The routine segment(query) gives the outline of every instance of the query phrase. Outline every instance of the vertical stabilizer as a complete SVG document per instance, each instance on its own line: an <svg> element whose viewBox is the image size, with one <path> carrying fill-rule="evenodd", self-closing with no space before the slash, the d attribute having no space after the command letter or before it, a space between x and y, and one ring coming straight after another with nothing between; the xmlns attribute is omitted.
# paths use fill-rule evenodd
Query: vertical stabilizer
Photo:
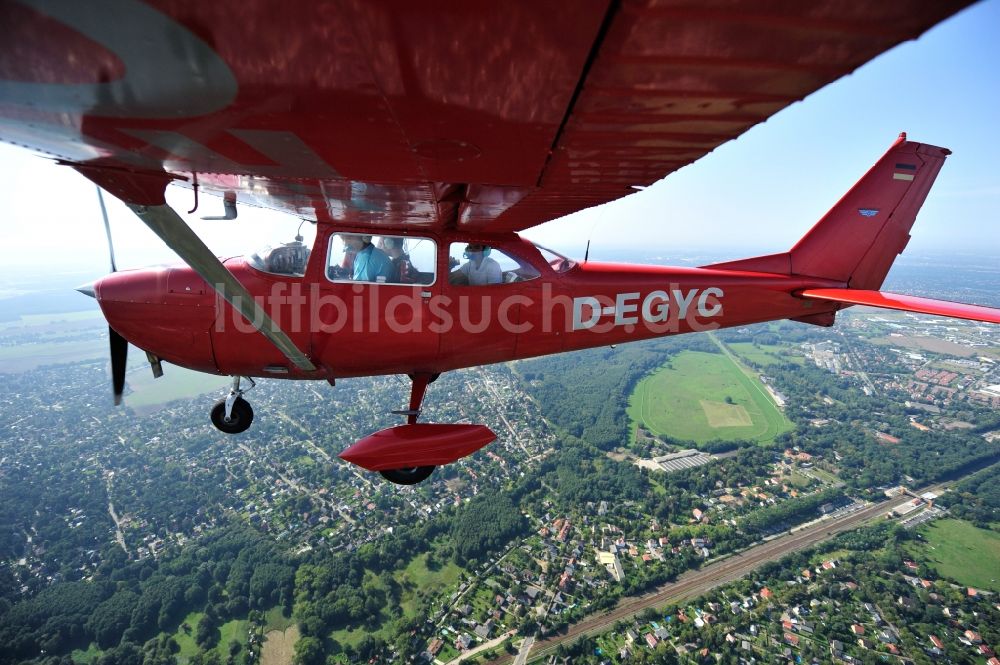
<svg viewBox="0 0 1000 665"><path fill-rule="evenodd" d="M904 249L917 214L950 151L944 148L907 141L905 133L901 135L885 154L788 253L715 264L711 268L785 273L834 280L858 289L879 289L897 255Z"/></svg>
<svg viewBox="0 0 1000 665"><path fill-rule="evenodd" d="M907 141L904 133L887 152L790 251L790 268L792 273L842 281L852 288L879 289L897 255L905 248L915 218L950 151L943 148Z"/></svg>

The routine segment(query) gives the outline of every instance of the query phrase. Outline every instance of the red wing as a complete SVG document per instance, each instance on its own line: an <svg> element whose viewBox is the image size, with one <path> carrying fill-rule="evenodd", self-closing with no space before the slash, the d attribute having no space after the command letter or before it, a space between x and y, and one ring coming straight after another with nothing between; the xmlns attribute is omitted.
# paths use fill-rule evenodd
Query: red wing
<svg viewBox="0 0 1000 665"><path fill-rule="evenodd" d="M800 294L802 297L848 304L870 306L888 309L1000 324L1000 309L981 306L870 290L848 289L835 289L807 289Z"/></svg>
<svg viewBox="0 0 1000 665"><path fill-rule="evenodd" d="M298 0L280 2L158 0L150 6L128 0L108 4L46 3L43 10L11 2L0 4L0 139L54 155L67 162L174 173L216 193L234 191L242 201L324 221L339 220L361 225L465 226L488 231L518 230L631 193L633 185L648 185L687 164L898 43L913 38L969 3L965 0L867 2L762 2L580 1L497 3L442 2L426 7L403 1L326 3ZM115 7L111 16L94 8Z"/></svg>

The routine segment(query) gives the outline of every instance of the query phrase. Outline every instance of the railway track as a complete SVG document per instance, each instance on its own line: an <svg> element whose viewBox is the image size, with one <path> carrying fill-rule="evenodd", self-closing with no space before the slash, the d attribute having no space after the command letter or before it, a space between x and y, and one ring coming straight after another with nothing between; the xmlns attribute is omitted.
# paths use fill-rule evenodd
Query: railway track
<svg viewBox="0 0 1000 665"><path fill-rule="evenodd" d="M605 632L618 621L630 618L650 607L659 606L698 596L716 587L736 580L763 564L780 558L789 553L805 549L845 531L849 530L910 500L910 496L903 495L874 504L836 519L820 522L764 542L699 569L684 573L675 581L646 594L622 599L616 607L601 614L592 616L569 627L566 632L536 642L529 663L551 654L561 644L570 643L584 636ZM513 656L506 655L490 661L490 665L503 665L513 661ZM940 490L944 484L938 484L916 491L921 492Z"/></svg>

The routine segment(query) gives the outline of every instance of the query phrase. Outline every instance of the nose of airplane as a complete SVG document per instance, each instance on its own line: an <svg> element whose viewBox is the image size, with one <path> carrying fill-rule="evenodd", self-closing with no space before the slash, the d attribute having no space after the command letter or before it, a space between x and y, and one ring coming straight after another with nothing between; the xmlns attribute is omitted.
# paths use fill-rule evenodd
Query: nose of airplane
<svg viewBox="0 0 1000 665"><path fill-rule="evenodd" d="M77 289L83 293L94 297L103 304L107 302L150 303L160 302L166 291L166 270L151 268L119 271L107 275L90 284L83 285Z"/></svg>
<svg viewBox="0 0 1000 665"><path fill-rule="evenodd" d="M96 279L95 281L87 283L77 287L75 290L89 297L96 299L96 290L95 292Z"/></svg>
<svg viewBox="0 0 1000 665"><path fill-rule="evenodd" d="M110 326L132 344L169 362L202 371L217 372L210 336L215 319L214 294L191 269L160 266L135 270L127 270L111 273L91 284L81 286L79 290L96 298Z"/></svg>

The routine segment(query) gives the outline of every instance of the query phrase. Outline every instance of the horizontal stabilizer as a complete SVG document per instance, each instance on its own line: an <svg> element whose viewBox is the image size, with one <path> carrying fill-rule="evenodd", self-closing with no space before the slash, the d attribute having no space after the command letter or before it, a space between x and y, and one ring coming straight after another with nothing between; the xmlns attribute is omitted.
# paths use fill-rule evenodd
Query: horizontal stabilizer
<svg viewBox="0 0 1000 665"><path fill-rule="evenodd" d="M806 298L856 305L863 305L910 312L1000 324L1000 309L968 304L869 290L834 288L805 289L799 295Z"/></svg>

